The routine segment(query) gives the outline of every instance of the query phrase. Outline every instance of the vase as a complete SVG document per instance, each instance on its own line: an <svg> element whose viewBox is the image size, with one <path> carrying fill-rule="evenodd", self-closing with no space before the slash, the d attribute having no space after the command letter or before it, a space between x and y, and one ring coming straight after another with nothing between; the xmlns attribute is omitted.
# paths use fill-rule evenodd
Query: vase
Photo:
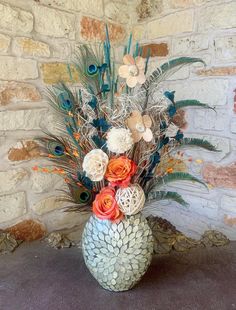
<svg viewBox="0 0 236 310"><path fill-rule="evenodd" d="M101 220L94 215L90 217L84 229L82 239L82 247L84 260L87 267L93 276L104 289L117 292L131 289L135 284L139 282L141 278L145 273L150 265L153 253L153 239L152 232L144 216L139 213L135 215L127 216L117 224L108 220Z"/></svg>

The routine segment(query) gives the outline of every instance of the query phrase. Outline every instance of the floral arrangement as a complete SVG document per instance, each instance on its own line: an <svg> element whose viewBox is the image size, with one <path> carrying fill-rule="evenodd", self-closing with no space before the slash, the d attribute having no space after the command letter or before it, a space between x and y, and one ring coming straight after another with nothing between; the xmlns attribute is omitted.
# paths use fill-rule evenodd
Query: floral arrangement
<svg viewBox="0 0 236 310"><path fill-rule="evenodd" d="M123 63L118 69L111 48L108 32L106 28L106 39L103 45L94 47L83 45L79 47L73 63L67 66L73 83L72 69L78 73L80 83L72 87L66 86L63 82L48 89L47 93L50 105L59 113L57 125L60 131L60 135L54 135L48 132L46 137L41 138L44 153L55 165L51 172L60 173L64 178L69 190L65 194L67 200L74 203L69 210L87 211L91 208L96 217L114 222L120 221L123 217L133 215L142 211L144 205L154 200L171 199L184 206L188 205L178 193L162 190L163 185L180 180L197 182L205 186L203 182L187 172L175 171L171 168L161 169L163 163L174 151L182 147L191 146L202 147L211 151L216 151L215 147L208 142L198 138L185 138L183 133L174 121L174 117L179 109L189 106L205 108L211 108L207 105L196 100L188 100L176 101L174 92L161 90L160 84L166 77L186 65L198 62L203 63L200 58L180 57L163 64L147 76L150 57L142 58L142 48L137 42L132 50L132 36L130 36L128 43L124 50ZM35 166L35 170L42 169Z"/></svg>

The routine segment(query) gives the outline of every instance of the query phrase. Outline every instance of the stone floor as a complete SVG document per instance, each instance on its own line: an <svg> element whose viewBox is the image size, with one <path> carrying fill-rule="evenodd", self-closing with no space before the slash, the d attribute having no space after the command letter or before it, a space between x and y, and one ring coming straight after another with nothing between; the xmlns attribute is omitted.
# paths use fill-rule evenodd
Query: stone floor
<svg viewBox="0 0 236 310"><path fill-rule="evenodd" d="M101 289L85 267L80 250L76 248L57 250L47 247L44 243L23 243L13 254L0 256L0 310L7 310L121 310L199 310L206 310L210 309L219 310L225 310L236 309L236 243L232 243L228 246L219 248L196 249L184 254L176 254L155 258L149 270L142 280L133 290L122 293L112 293Z"/></svg>

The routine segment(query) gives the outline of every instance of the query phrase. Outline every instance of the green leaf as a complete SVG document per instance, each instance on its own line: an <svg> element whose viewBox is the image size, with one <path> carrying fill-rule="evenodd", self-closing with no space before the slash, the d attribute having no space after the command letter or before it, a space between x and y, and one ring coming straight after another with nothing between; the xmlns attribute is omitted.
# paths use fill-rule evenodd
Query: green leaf
<svg viewBox="0 0 236 310"><path fill-rule="evenodd" d="M203 148L207 150L212 151L218 152L221 150L217 150L216 147L206 140L198 138L183 138L180 142L180 146L194 146Z"/></svg>
<svg viewBox="0 0 236 310"><path fill-rule="evenodd" d="M168 200L172 200L180 204L181 205L186 207L190 205L183 199L181 195L175 192L167 191L157 191L155 192L151 192L149 193L147 201L149 202L153 201Z"/></svg>
<svg viewBox="0 0 236 310"><path fill-rule="evenodd" d="M196 182L203 185L204 187L208 189L208 188L205 183L192 175L188 173L184 172L173 172L175 173L168 174L162 177L157 178L157 182L154 184L154 188L157 188L162 186L168 183L178 181L187 181Z"/></svg>
<svg viewBox="0 0 236 310"><path fill-rule="evenodd" d="M176 110L186 107L192 106L205 108L214 110L215 112L215 109L214 108L209 106L208 104L202 103L200 101L196 100L180 100L182 101L177 101L175 102L175 106Z"/></svg>
<svg viewBox="0 0 236 310"><path fill-rule="evenodd" d="M181 68L185 65L186 65L199 62L204 64L205 66L205 62L201 59L200 58L184 57L179 57L163 64L158 68L155 70L153 72L146 81L143 85L144 88L147 89L151 86L151 84L160 82L162 79L162 77L166 77L167 76L166 73L170 71L170 73L173 73L173 69L177 69L174 72L178 71Z"/></svg>

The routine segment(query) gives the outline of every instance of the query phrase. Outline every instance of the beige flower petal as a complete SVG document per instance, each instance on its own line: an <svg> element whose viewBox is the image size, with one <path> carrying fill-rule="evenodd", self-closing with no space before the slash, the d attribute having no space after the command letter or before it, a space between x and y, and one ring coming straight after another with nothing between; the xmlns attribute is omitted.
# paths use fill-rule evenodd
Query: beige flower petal
<svg viewBox="0 0 236 310"><path fill-rule="evenodd" d="M146 128L151 128L152 124L152 121L149 115L143 115L142 119L143 117L143 122Z"/></svg>
<svg viewBox="0 0 236 310"><path fill-rule="evenodd" d="M142 123L143 122L141 113L139 112L141 111L135 110L131 112L131 114L129 118L128 117L126 121L128 128L132 131L137 131L137 127L136 129L138 123Z"/></svg>
<svg viewBox="0 0 236 310"><path fill-rule="evenodd" d="M143 72L139 72L141 73L137 76L138 82L140 84L141 84L145 83L146 79L146 78Z"/></svg>
<svg viewBox="0 0 236 310"><path fill-rule="evenodd" d="M134 76L129 76L126 80L126 84L131 88L135 87L138 81L137 82L137 77L136 76L132 77Z"/></svg>
<svg viewBox="0 0 236 310"><path fill-rule="evenodd" d="M148 128L147 128L145 132L144 131L142 138L143 136L143 138L146 142L150 142L153 138L153 134L151 130Z"/></svg>
<svg viewBox="0 0 236 310"><path fill-rule="evenodd" d="M135 65L135 61L133 57L129 54L125 54L127 55L124 55L123 60L124 64L127 65Z"/></svg>
<svg viewBox="0 0 236 310"><path fill-rule="evenodd" d="M127 65L123 65L119 67L118 72L119 76L123 78L127 78L129 75L129 67Z"/></svg>
<svg viewBox="0 0 236 310"><path fill-rule="evenodd" d="M136 117L141 118L142 116L141 117L141 112L137 110L133 110L131 113L131 117Z"/></svg>
<svg viewBox="0 0 236 310"><path fill-rule="evenodd" d="M137 66L139 69L140 70L144 70L145 68L145 59L140 56L138 56L135 58L135 62Z"/></svg>
<svg viewBox="0 0 236 310"><path fill-rule="evenodd" d="M143 136L143 134L138 132L139 131L132 131L132 136L134 143L136 143L140 141Z"/></svg>

